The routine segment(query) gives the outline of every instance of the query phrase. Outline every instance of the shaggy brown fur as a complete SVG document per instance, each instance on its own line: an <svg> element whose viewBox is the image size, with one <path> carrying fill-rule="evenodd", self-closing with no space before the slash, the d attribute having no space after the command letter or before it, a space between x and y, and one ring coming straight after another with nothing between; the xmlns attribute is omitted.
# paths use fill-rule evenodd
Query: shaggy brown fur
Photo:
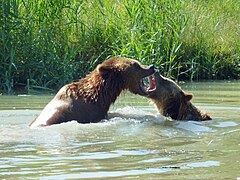
<svg viewBox="0 0 240 180"><path fill-rule="evenodd" d="M195 121L211 120L211 117L207 114L206 113L201 111L193 105L190 101L192 99L192 95L190 94L186 94L175 82L168 78L161 76L157 71L154 75L155 83L152 76L152 78L150 78L151 86L150 84L151 89L148 90L152 92L149 94L149 98L156 104L158 110L163 116L170 117L175 120L197 120Z"/></svg>
<svg viewBox="0 0 240 180"><path fill-rule="evenodd" d="M144 96L148 96L148 93L143 86L142 79L154 73L155 71L153 66L147 67L143 66L137 61L132 59L124 58L113 58L109 59L98 65L96 69L89 74L78 82L71 83L62 87L51 102L46 106L38 117L31 123L31 127L41 126L45 126L75 120L80 123L98 122L103 119L107 118L107 113L111 104L114 103L117 97L121 92L123 90L129 90L130 92Z"/></svg>

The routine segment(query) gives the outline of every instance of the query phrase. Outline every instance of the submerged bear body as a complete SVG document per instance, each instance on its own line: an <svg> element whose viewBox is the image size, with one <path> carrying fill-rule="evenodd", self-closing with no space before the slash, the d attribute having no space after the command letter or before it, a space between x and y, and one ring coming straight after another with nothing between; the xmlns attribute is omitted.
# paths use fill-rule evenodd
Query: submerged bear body
<svg viewBox="0 0 240 180"><path fill-rule="evenodd" d="M142 65L136 60L125 58L117 57L109 59L98 65L96 69L78 82L71 83L62 87L56 95L46 106L40 114L30 125L31 127L42 126L47 126L75 120L80 123L95 123L107 118L107 113L111 104L113 103L123 90L129 90L130 92L144 96L148 96L148 93L142 82L142 79L154 73L154 67L152 66L147 67Z"/></svg>

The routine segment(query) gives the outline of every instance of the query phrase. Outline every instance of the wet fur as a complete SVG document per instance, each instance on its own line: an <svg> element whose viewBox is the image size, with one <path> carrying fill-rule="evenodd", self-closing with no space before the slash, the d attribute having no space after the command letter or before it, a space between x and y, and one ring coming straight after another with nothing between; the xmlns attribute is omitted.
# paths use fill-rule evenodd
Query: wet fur
<svg viewBox="0 0 240 180"><path fill-rule="evenodd" d="M107 74L102 76L98 74L93 75L97 73L94 71L88 75L83 79L78 82L67 85L66 92L60 99L65 97L63 96L70 97L77 100L81 97L84 101L86 103L99 103L107 109L109 109L109 105L116 100L117 96L121 93L122 90L126 89L126 87L124 87L123 79L121 76L120 72L116 72L113 74Z"/></svg>

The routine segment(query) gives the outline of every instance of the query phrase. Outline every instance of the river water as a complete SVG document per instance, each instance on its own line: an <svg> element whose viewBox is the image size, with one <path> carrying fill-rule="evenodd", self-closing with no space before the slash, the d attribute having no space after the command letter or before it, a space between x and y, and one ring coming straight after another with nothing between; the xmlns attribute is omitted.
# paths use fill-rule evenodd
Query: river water
<svg viewBox="0 0 240 180"><path fill-rule="evenodd" d="M158 114L154 106L145 98L127 93L121 96L111 108L109 120L94 124L79 124L75 122L70 122L43 128L36 128L32 129L28 127L29 123L38 115L43 107L49 102L53 95L29 96L22 95L16 96L0 96L0 179L240 179L240 81L220 81L214 82L186 83L181 85L185 91L194 93L193 104L211 114L214 120L205 122L181 121L172 121Z"/></svg>

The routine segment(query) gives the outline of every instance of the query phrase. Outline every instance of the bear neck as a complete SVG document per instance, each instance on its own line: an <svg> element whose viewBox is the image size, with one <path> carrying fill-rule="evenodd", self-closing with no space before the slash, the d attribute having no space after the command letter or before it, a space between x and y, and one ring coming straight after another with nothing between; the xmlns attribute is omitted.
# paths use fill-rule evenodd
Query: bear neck
<svg viewBox="0 0 240 180"><path fill-rule="evenodd" d="M100 103L108 112L110 105L114 103L115 102L117 98L123 90L127 89L125 86L125 82L120 72L113 72L115 73L110 73L104 76L102 76L102 82L99 88L99 96L100 97L96 98L96 102Z"/></svg>

